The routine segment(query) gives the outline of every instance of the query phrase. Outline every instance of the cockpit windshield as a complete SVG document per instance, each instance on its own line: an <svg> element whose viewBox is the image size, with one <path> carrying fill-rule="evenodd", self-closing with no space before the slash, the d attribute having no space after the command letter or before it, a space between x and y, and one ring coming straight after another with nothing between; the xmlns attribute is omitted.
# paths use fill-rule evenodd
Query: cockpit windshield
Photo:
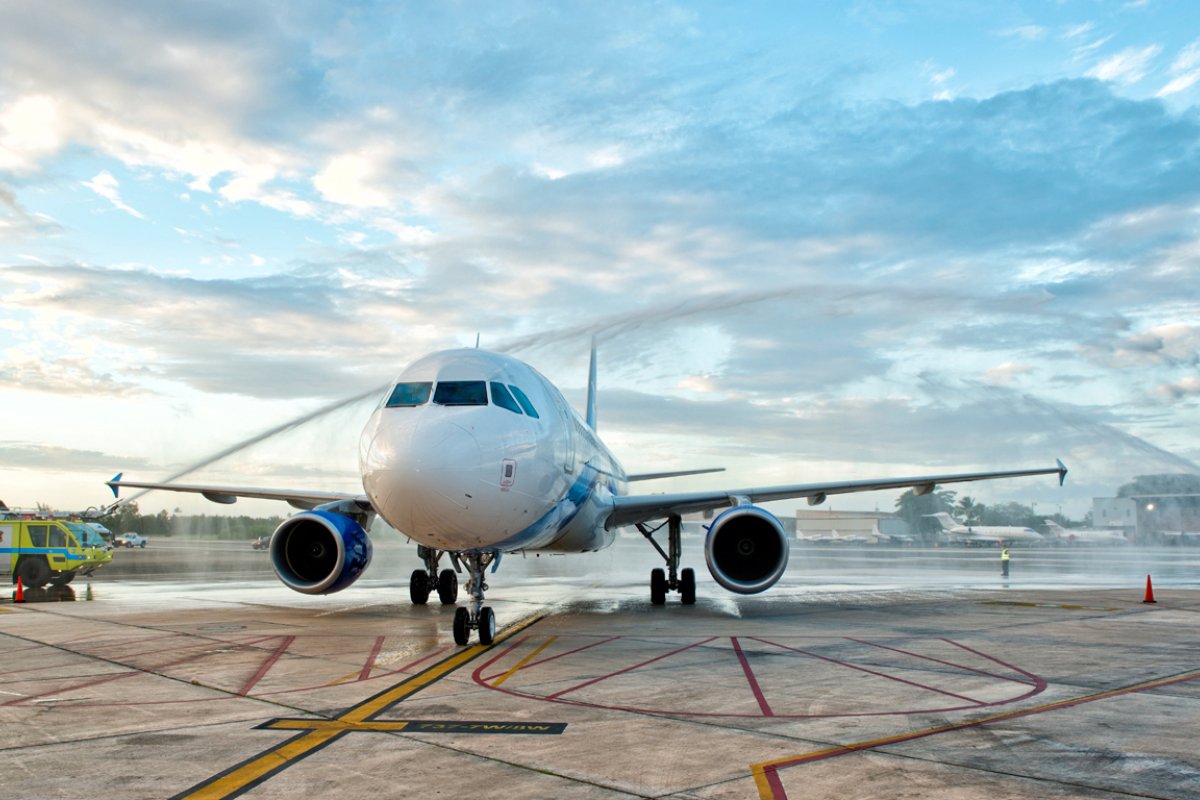
<svg viewBox="0 0 1200 800"><path fill-rule="evenodd" d="M434 394L433 402L440 405L451 406L488 406L488 399L485 381L439 381Z"/></svg>
<svg viewBox="0 0 1200 800"><path fill-rule="evenodd" d="M411 407L425 404L429 399L433 384L429 382L415 382L411 383L401 383L396 385L386 403L386 407Z"/></svg>

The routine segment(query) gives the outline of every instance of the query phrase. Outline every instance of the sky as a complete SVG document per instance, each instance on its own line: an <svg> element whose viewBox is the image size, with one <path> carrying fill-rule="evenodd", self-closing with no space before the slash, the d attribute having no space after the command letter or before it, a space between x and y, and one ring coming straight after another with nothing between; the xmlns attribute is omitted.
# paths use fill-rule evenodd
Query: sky
<svg viewBox="0 0 1200 800"><path fill-rule="evenodd" d="M76 509L105 502L112 474L159 480L249 437L331 405L337 408L188 476L191 481L330 490L357 489L356 438L382 388L409 362L430 351L475 343L528 360L582 406L590 338L600 342L599 432L631 472L721 466L727 473L661 482L659 491L1046 466L1061 457L1072 471L1063 490L1050 478L974 484L965 491L983 502L1016 501L1078 517L1135 474L1198 471L1200 431L1200 5L1188 2L1127 2L573 3L135 2L10 0L0 6L0 492L8 505ZM273 504L225 507L156 492L140 500L143 511L280 512ZM895 492L834 499L834 509L893 507Z"/></svg>

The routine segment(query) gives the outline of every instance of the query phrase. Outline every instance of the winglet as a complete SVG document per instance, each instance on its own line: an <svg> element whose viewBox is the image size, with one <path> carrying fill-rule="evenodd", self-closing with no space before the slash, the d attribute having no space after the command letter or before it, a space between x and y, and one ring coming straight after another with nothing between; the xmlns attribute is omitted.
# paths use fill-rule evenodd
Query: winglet
<svg viewBox="0 0 1200 800"><path fill-rule="evenodd" d="M596 341L594 336L591 345L587 397L586 420L588 427L595 431L596 428L596 390L597 364Z"/></svg>
<svg viewBox="0 0 1200 800"><path fill-rule="evenodd" d="M107 484L113 492L114 498L118 497L119 484L123 476L123 471L114 476L111 480L105 483Z"/></svg>
<svg viewBox="0 0 1200 800"><path fill-rule="evenodd" d="M1058 473L1060 482L1060 486L1064 485L1065 480L1068 470L1060 459L1056 459L1057 465L1059 469Z"/></svg>

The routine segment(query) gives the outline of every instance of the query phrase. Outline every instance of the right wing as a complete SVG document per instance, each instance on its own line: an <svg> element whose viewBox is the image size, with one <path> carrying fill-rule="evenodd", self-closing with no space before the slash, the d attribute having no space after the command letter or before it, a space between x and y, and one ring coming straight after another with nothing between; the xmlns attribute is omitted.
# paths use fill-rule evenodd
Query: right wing
<svg viewBox="0 0 1200 800"><path fill-rule="evenodd" d="M935 485L991 479L1020 477L1047 474L1058 474L1061 486L1068 469L1059 460L1054 468L893 478L724 490L715 490L686 493L621 496L614 498L614 508L607 521L607 527L611 528L728 506L807 497L812 506L822 502L828 495L913 487L920 494L927 494Z"/></svg>
<svg viewBox="0 0 1200 800"><path fill-rule="evenodd" d="M365 511L373 507L365 494L296 490L184 484L141 482L123 480L123 474L119 474L106 483L117 497L120 488L132 488L150 490L161 490L200 494L210 501L225 504L232 504L240 497L284 501L296 508L309 509L328 503L348 500L357 502Z"/></svg>

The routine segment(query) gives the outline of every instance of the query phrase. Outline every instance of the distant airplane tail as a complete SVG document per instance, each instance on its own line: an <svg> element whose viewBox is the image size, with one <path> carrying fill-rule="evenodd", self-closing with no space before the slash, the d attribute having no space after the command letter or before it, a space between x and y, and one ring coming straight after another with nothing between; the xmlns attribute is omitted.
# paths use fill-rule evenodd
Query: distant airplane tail
<svg viewBox="0 0 1200 800"><path fill-rule="evenodd" d="M940 524L944 530L948 531L953 529L957 524L953 518L946 512L941 512L933 514L925 515L936 519Z"/></svg>
<svg viewBox="0 0 1200 800"><path fill-rule="evenodd" d="M1055 535L1064 535L1067 531L1059 524L1053 520L1045 519L1043 521L1049 532Z"/></svg>

